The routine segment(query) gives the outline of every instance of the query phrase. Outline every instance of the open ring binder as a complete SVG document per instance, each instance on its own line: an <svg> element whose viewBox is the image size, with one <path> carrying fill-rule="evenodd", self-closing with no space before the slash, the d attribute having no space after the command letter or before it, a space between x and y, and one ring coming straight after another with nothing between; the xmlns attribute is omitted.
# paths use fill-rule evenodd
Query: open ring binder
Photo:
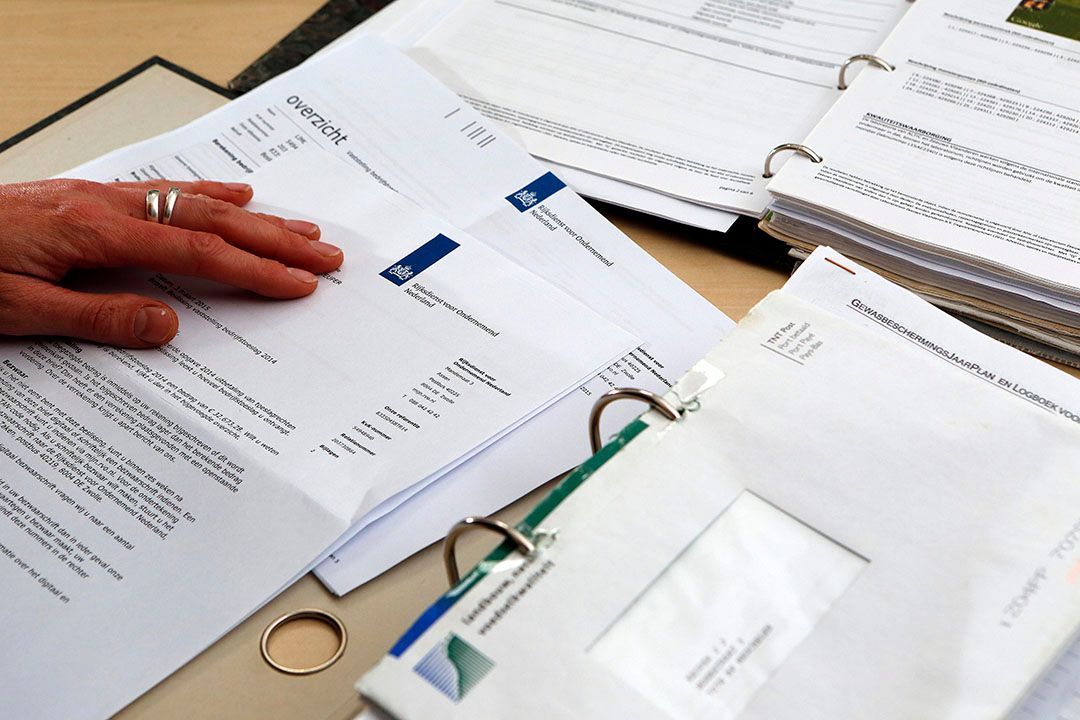
<svg viewBox="0 0 1080 720"><path fill-rule="evenodd" d="M486 529L500 534L514 543L519 551L526 555L534 553L536 549L536 543L521 531L499 520L481 516L470 516L456 523L449 531L444 541L443 550L444 564L450 588L457 586L461 580L455 552L456 544L461 535L474 529ZM645 402L672 421L678 420L688 411L686 407L676 404L657 394L647 390L635 388L616 388L602 395L594 405L589 417L589 431L591 447L594 454L600 450L603 443L600 431L600 421L604 408L614 402L624 399L633 399Z"/></svg>
<svg viewBox="0 0 1080 720"><path fill-rule="evenodd" d="M796 143L786 143L773 148L765 158L763 177L767 179L773 177L771 166L773 160L776 155L785 151L793 151L806 157L814 163L819 163L823 162L823 158L817 153L808 147L804 145Z"/></svg>
<svg viewBox="0 0 1080 720"><path fill-rule="evenodd" d="M536 548L535 544L522 532L501 521L485 517L467 517L453 526L449 532L444 542L444 563L450 587L455 587L461 580L455 553L456 542L461 535L473 529L487 529L503 535L512 541L523 554L528 555L534 552Z"/></svg>
<svg viewBox="0 0 1080 720"><path fill-rule="evenodd" d="M896 67L876 55L870 54L858 54L850 57L841 65L838 77L838 90L846 90L849 86L846 79L846 73L850 66L859 62L865 62L888 72L893 72Z"/></svg>
<svg viewBox="0 0 1080 720"><path fill-rule="evenodd" d="M670 420L679 420L685 412L685 407L678 406L658 394L646 390L634 388L618 388L610 391L599 398L594 405L589 417L589 433L591 448L594 454L600 450L603 444L600 428L600 420L604 409L607 405L622 399L633 399L643 401L647 403Z"/></svg>

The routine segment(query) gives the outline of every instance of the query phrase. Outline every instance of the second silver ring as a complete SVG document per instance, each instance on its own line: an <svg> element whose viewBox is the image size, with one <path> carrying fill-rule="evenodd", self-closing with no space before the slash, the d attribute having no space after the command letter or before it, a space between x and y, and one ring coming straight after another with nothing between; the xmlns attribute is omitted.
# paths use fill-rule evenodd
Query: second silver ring
<svg viewBox="0 0 1080 720"><path fill-rule="evenodd" d="M165 225L170 225L176 203L181 194L181 189L177 187L170 187L166 195L163 212L161 218L161 223Z"/></svg>

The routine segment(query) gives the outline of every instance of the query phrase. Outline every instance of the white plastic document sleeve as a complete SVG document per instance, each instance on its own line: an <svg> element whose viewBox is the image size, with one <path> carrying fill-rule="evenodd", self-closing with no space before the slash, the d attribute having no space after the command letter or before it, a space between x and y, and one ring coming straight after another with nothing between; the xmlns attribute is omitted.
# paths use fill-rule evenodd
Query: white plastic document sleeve
<svg viewBox="0 0 1080 720"><path fill-rule="evenodd" d="M695 718L716 712L735 718L760 686L806 636L863 569L866 561L747 491L722 512L588 649L588 653L672 717L680 717L688 707Z"/></svg>

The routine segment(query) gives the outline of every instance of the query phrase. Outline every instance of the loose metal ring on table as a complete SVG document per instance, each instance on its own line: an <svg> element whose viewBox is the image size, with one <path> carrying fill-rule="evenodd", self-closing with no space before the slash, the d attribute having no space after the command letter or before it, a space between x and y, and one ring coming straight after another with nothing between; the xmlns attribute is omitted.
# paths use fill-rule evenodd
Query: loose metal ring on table
<svg viewBox="0 0 1080 720"><path fill-rule="evenodd" d="M617 388L606 393L597 400L592 409L589 419L589 436L592 450L594 454L600 450L603 444L600 427L600 420L604 409L607 405L622 399L636 399L647 403L670 420L677 420L685 413L685 408L676 405L658 394L646 390L634 388Z"/></svg>
<svg viewBox="0 0 1080 720"><path fill-rule="evenodd" d="M145 219L150 222L159 223L159 205L160 191L156 189L151 189L147 191L145 199Z"/></svg>
<svg viewBox="0 0 1080 720"><path fill-rule="evenodd" d="M315 608L305 608L287 613L277 618L269 624L263 632L260 642L260 649L263 659L273 668L283 673L294 675L307 675L321 671L331 666L341 658L345 651L348 637L345 626L339 618L327 611ZM286 623L294 620L306 618L315 619L325 622L335 629L339 637L339 646L333 655L325 661L315 666L300 668L289 667L281 664L272 658L269 651L269 640L274 631Z"/></svg>
<svg viewBox="0 0 1080 720"><path fill-rule="evenodd" d="M772 149L767 156L765 160L763 178L771 178L774 174L771 169L772 161L777 154L786 151L793 151L806 157L815 163L821 163L823 158L807 146L796 143L787 143L778 146Z"/></svg>
<svg viewBox="0 0 1080 720"><path fill-rule="evenodd" d="M858 54L850 57L841 65L838 78L838 90L846 90L849 86L846 80L846 74L849 67L858 62L865 62L888 72L892 72L896 69L893 65L876 55L870 54Z"/></svg>
<svg viewBox="0 0 1080 720"><path fill-rule="evenodd" d="M164 208L161 219L161 223L165 225L170 225L177 200L181 194L181 189L178 187L170 187L165 198Z"/></svg>
<svg viewBox="0 0 1080 720"><path fill-rule="evenodd" d="M460 582L461 578L456 559L455 548L458 538L464 533L474 529L487 529L503 535L512 541L523 554L528 555L532 554L536 548L535 544L522 532L501 521L485 517L467 517L453 526L449 532L444 542L444 563L450 587L454 587Z"/></svg>

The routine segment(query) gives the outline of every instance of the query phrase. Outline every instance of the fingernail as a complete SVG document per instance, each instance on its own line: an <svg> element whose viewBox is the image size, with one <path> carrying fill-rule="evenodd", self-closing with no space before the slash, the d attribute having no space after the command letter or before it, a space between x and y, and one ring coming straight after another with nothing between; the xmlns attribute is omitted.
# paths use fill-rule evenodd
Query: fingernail
<svg viewBox="0 0 1080 720"><path fill-rule="evenodd" d="M138 339L149 344L162 344L171 337L173 330L173 324L165 309L155 306L146 306L139 309L135 317L134 326L134 333Z"/></svg>
<svg viewBox="0 0 1080 720"><path fill-rule="evenodd" d="M313 249L322 256L329 257L341 254L341 249L331 244L320 241L311 241L310 244Z"/></svg>
<svg viewBox="0 0 1080 720"><path fill-rule="evenodd" d="M292 276L304 283L313 283L317 282L316 276L309 272L300 268L288 267L287 270Z"/></svg>
<svg viewBox="0 0 1080 720"><path fill-rule="evenodd" d="M286 228L293 232L306 236L315 236L319 231L318 225L310 222L299 220L286 220L284 224Z"/></svg>
<svg viewBox="0 0 1080 720"><path fill-rule="evenodd" d="M240 192L251 191L251 186L245 183L233 182L235 183L225 183L224 186L228 189L232 191Z"/></svg>

